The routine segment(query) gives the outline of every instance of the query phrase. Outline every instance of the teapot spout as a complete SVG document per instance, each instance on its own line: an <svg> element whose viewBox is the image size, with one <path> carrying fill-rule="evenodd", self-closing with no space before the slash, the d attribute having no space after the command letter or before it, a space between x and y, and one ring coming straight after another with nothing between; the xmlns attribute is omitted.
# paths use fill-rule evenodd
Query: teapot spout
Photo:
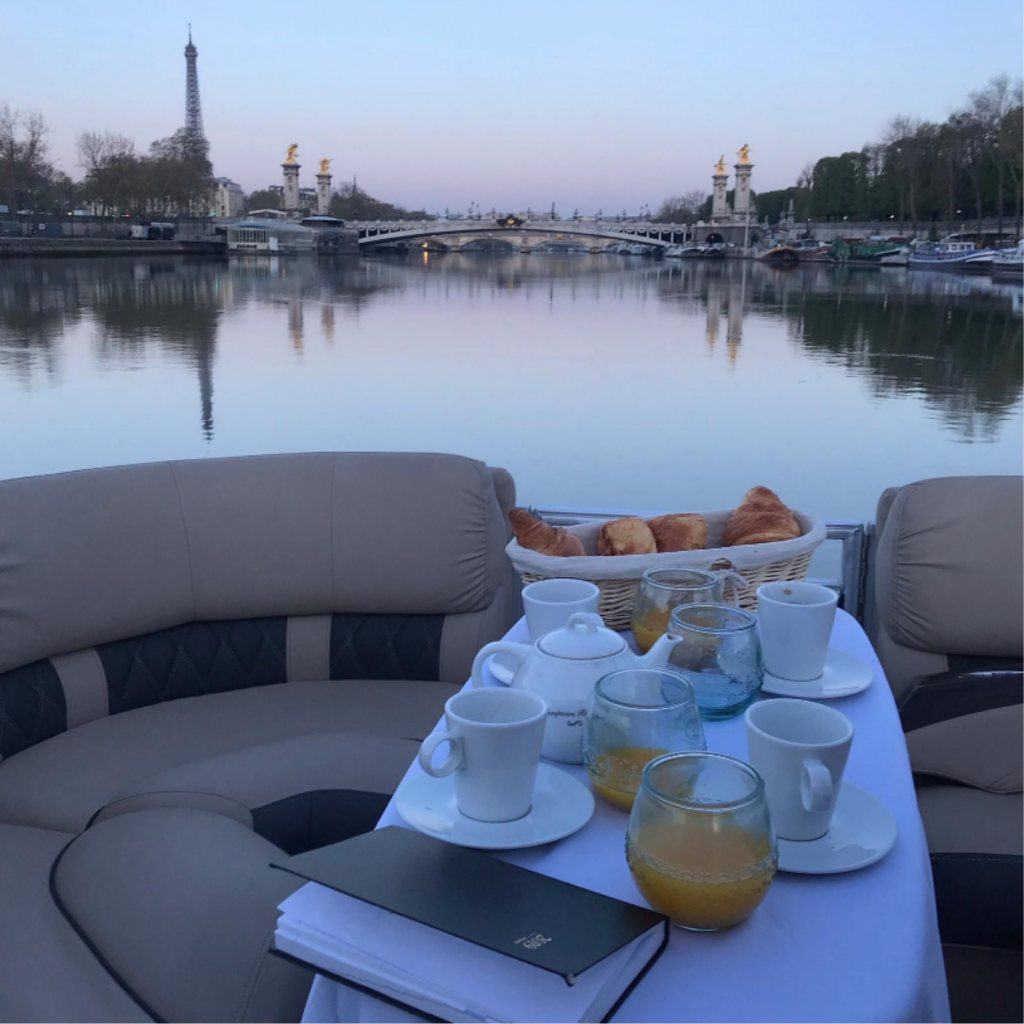
<svg viewBox="0 0 1024 1024"><path fill-rule="evenodd" d="M659 638L651 649L639 660L643 667L656 669L665 667L668 663L669 656L676 645L681 642L681 637L670 634L664 634Z"/></svg>

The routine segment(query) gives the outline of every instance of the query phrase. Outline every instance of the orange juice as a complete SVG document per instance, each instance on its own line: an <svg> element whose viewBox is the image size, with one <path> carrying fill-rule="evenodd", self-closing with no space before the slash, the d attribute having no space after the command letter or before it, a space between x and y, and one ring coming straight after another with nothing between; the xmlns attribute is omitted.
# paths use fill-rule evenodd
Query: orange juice
<svg viewBox="0 0 1024 1024"><path fill-rule="evenodd" d="M627 859L638 889L651 906L665 914L675 923L691 929L714 930L731 927L748 917L764 899L776 872L777 862L767 836L756 836L739 827L727 825L713 818L701 820L694 816L686 822L654 822L641 826L639 833L627 843Z"/></svg>
<svg viewBox="0 0 1024 1024"><path fill-rule="evenodd" d="M657 641L668 629L672 609L652 609L639 621L635 621L632 625L632 630L638 646L643 653L649 651Z"/></svg>
<svg viewBox="0 0 1024 1024"><path fill-rule="evenodd" d="M664 749L643 747L622 747L605 750L587 767L590 778L597 792L614 806L627 812L632 809L636 794L640 787L642 772L648 762L668 752Z"/></svg>

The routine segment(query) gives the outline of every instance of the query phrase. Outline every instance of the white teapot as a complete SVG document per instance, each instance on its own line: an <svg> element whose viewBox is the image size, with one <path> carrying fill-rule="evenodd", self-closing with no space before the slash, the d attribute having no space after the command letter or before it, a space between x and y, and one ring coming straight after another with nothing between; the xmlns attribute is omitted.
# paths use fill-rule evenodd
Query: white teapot
<svg viewBox="0 0 1024 1024"><path fill-rule="evenodd" d="M478 652L472 667L473 686L483 686L482 666L491 654L504 653L520 661L510 685L531 691L545 700L549 708L542 750L543 757L567 763L582 763L582 737L596 682L610 672L632 668L660 668L666 666L671 649L681 641L678 637L663 634L646 655L636 655L629 649L623 636L605 627L600 616L594 613L580 612L572 615L565 626L540 637L534 645L505 641L489 643Z"/></svg>

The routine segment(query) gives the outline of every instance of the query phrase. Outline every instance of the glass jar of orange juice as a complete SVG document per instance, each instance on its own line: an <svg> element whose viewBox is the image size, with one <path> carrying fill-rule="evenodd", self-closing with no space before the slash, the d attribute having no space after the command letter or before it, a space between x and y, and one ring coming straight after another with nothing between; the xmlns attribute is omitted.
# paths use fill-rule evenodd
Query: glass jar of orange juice
<svg viewBox="0 0 1024 1024"><path fill-rule="evenodd" d="M648 762L666 753L689 750L706 750L706 743L694 686L683 675L671 669L635 668L609 673L597 682L583 737L583 759L591 781L598 793L614 806L627 812L632 808L644 768Z"/></svg>
<svg viewBox="0 0 1024 1024"><path fill-rule="evenodd" d="M689 752L663 755L647 764L632 811L627 835L627 858L636 886L650 905L686 930L714 931L731 927L746 919L763 901L776 874L778 858L777 845L768 810L763 779L752 766L723 754Z"/></svg>
<svg viewBox="0 0 1024 1024"><path fill-rule="evenodd" d="M721 577L712 572L696 569L648 569L643 575L634 602L631 625L638 646L645 654L668 629L672 610L679 605L691 603L722 603L724 599L724 585Z"/></svg>

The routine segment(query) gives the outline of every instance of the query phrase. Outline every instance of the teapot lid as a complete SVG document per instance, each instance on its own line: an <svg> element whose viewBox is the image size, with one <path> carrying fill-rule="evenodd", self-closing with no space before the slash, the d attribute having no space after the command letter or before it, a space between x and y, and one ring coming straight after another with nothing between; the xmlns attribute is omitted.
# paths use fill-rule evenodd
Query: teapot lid
<svg viewBox="0 0 1024 1024"><path fill-rule="evenodd" d="M620 653L626 646L624 639L616 633L604 626L600 614L580 612L572 615L565 626L543 636L536 644L543 653L556 657L575 660L588 660L605 657Z"/></svg>

